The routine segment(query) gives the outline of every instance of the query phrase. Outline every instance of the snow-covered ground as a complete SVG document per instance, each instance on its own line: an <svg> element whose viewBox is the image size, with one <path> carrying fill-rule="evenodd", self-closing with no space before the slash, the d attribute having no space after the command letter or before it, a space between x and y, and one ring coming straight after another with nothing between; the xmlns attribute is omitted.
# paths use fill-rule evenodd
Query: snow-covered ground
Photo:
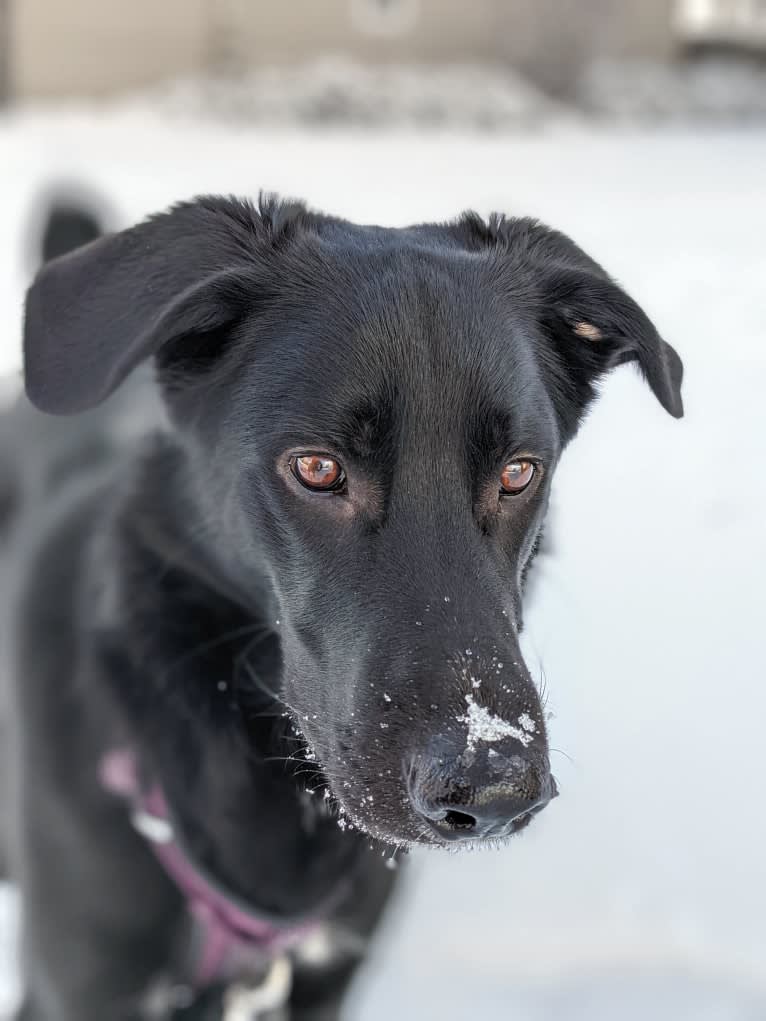
<svg viewBox="0 0 766 1021"><path fill-rule="evenodd" d="M352 1021L499 1018L515 1021L752 1021L766 1017L766 808L762 746L766 709L763 575L766 564L766 400L766 135L753 133L610 133L578 126L514 137L257 133L245 127L163 121L139 108L113 113L78 109L65 114L27 114L0 120L0 370L18 367L23 238L37 191L54 177L101 186L124 222L202 189L253 193L263 187L306 197L315 205L356 218L394 223L452 215L466 206L538 215L570 233L611 270L644 305L686 361L686 418L679 424L664 414L629 367L616 373L560 470L555 503L555 555L541 562L527 644L543 664L551 695L553 760L563 794L509 850L497 853L416 855L409 885L346 1014ZM0 898L1 994L12 996L9 932L14 911Z"/></svg>

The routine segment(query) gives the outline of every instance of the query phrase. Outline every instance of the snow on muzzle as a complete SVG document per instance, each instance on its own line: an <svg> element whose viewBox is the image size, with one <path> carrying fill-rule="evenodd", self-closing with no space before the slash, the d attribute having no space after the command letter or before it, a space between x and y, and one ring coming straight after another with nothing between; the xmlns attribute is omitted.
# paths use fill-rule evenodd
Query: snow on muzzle
<svg viewBox="0 0 766 1021"><path fill-rule="evenodd" d="M480 693L473 691L463 696L465 710L455 716L455 723L430 739L425 748L413 755L405 765L408 792L412 806L433 839L444 842L494 840L502 839L522 830L558 793L549 765L546 735L540 706L528 706L513 714L502 714L481 701Z"/></svg>

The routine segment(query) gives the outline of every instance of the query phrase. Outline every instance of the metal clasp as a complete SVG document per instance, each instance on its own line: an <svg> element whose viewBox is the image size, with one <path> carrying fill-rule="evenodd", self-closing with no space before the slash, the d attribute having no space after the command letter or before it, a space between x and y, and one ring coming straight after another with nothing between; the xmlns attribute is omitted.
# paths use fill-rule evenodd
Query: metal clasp
<svg viewBox="0 0 766 1021"><path fill-rule="evenodd" d="M292 987L292 965L290 960L285 954L273 960L262 982L256 986L249 986L243 983L236 983L229 988L224 995L224 1007L222 1021L256 1021L267 1017L271 1021L270 1013L279 1010L287 1005Z"/></svg>

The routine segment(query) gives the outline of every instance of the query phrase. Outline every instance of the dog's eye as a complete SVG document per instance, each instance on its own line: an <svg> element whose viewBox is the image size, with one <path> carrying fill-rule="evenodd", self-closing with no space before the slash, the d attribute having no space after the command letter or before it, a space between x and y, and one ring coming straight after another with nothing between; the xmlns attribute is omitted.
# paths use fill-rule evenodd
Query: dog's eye
<svg viewBox="0 0 766 1021"><path fill-rule="evenodd" d="M502 493L514 495L520 493L528 487L535 473L535 466L533 462L526 460L516 460L505 465L500 477L500 488Z"/></svg>
<svg viewBox="0 0 766 1021"><path fill-rule="evenodd" d="M339 462L332 458L319 454L309 454L293 457L290 462L292 471L297 480L308 489L327 492L339 489L345 481L345 473Z"/></svg>

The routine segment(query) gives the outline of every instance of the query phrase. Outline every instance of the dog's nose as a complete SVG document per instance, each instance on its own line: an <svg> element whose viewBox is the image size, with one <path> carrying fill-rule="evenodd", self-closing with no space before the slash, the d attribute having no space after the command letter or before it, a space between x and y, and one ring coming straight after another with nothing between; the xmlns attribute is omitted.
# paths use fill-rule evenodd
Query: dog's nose
<svg viewBox="0 0 766 1021"><path fill-rule="evenodd" d="M559 793L545 760L535 760L518 754L504 755L490 752L479 765L474 761L466 767L462 756L452 759L419 756L412 761L408 770L410 799L417 813L440 839L446 841L471 841L503 838L519 831Z"/></svg>

